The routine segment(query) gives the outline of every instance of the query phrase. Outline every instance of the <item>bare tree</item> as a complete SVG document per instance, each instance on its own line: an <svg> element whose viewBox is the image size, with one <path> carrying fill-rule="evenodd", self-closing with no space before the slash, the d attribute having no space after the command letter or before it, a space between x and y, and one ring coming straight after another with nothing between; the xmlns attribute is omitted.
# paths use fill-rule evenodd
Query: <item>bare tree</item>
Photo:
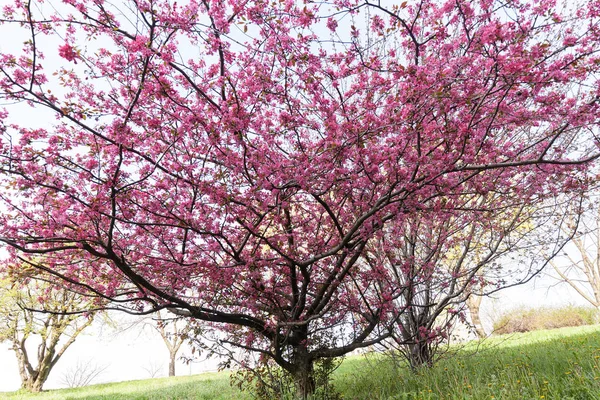
<svg viewBox="0 0 600 400"><path fill-rule="evenodd" d="M64 385L70 388L82 387L88 385L108 368L108 365L100 365L89 359L84 361L79 359L76 364L71 366L64 372L61 380Z"/></svg>
<svg viewBox="0 0 600 400"><path fill-rule="evenodd" d="M595 308L600 308L600 203L597 199L594 201L590 201L588 210L581 219L578 234L573 237L571 241L577 251L573 253L567 252L564 255L568 263L559 263L558 260L550 260L549 263L562 281L567 283L571 287L584 299ZM572 229L574 222L570 221L568 228Z"/></svg>
<svg viewBox="0 0 600 400"><path fill-rule="evenodd" d="M159 333L169 352L169 368L168 372L169 376L175 376L175 368L176 358L179 351L184 342L185 342L192 327L191 321L177 317L172 318L163 316L159 311L152 327Z"/></svg>
<svg viewBox="0 0 600 400"><path fill-rule="evenodd" d="M142 367L149 375L150 378L155 378L159 376L164 364L156 361L157 360L150 360L147 364L146 366Z"/></svg>

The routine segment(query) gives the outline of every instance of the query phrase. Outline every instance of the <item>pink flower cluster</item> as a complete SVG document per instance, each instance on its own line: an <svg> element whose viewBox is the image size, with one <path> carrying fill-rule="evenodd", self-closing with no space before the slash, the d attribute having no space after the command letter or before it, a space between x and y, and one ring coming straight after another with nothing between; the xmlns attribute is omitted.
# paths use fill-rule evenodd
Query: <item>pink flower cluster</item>
<svg viewBox="0 0 600 400"><path fill-rule="evenodd" d="M59 56L69 61L74 61L72 62L77 63L76 59L80 56L78 54L74 47L67 43L63 44L65 45L59 46L58 51Z"/></svg>

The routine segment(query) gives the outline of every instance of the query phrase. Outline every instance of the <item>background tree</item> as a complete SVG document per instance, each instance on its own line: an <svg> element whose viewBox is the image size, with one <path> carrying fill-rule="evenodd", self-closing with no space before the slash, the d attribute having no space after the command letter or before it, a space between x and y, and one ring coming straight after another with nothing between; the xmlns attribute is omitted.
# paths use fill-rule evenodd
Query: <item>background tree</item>
<svg viewBox="0 0 600 400"><path fill-rule="evenodd" d="M108 368L108 365L100 365L91 360L84 360L78 359L75 365L73 365L63 373L61 381L67 388L74 388L88 386Z"/></svg>
<svg viewBox="0 0 600 400"><path fill-rule="evenodd" d="M181 347L188 339L188 335L192 330L191 321L176 317L177 318L169 318L159 311L151 326L159 333L169 352L169 359L168 376L175 376L175 368L177 355Z"/></svg>
<svg viewBox="0 0 600 400"><path fill-rule="evenodd" d="M579 225L572 218L567 226L563 226L564 230L572 229L577 224L579 232L571 239L576 255L569 251L563 253L564 257L553 259L549 257L549 262L561 281L565 282L571 287L584 299L596 309L600 308L600 214L598 201L592 197L586 196L585 201L586 209Z"/></svg>
<svg viewBox="0 0 600 400"><path fill-rule="evenodd" d="M483 296L481 292L480 293L476 286L474 291L473 287L470 291L470 295L467 297L465 306L467 308L472 326L478 338L485 338L487 335L482 323L480 313ZM483 279L480 275L479 280Z"/></svg>
<svg viewBox="0 0 600 400"><path fill-rule="evenodd" d="M76 293L43 280L38 271L19 266L10 270L8 276L4 276L0 289L0 341L8 341L16 356L23 389L34 392L40 392L51 371L66 351L75 341L79 334L93 322L94 313L80 314L81 306L88 301ZM37 344L37 351L31 351Z"/></svg>
<svg viewBox="0 0 600 400"><path fill-rule="evenodd" d="M149 360L144 367L142 367L148 374L149 377L153 379L154 378L159 377L162 375L161 371L163 371L164 365L164 363L154 360Z"/></svg>
<svg viewBox="0 0 600 400"><path fill-rule="evenodd" d="M45 254L49 272L91 294L112 300L112 308L143 314L163 309L205 322L229 335L226 342L269 357L294 377L301 398L314 391L314 361L336 357L388 338L400 319L394 305L412 284L401 287L372 283L389 272L390 263L369 263L366 255L388 226L410 226L426 210L433 219L466 212L490 191L525 204L561 191L585 187L585 163L597 157L599 40L598 0L588 0L574 11L556 9L548 1L409 1L389 6L362 0L344 0L301 4L291 1L192 1L182 6L165 0L112 2L71 0L56 8L31 0L2 8L5 35L23 38L23 48L0 53L0 94L9 105L0 114L1 199L0 240L19 256ZM19 110L20 102L51 112L56 122L35 127ZM82 267L73 268L72 256L85 258ZM426 272L424 279L448 275ZM391 265L411 265L409 259ZM465 204L467 193L476 198Z"/></svg>
<svg viewBox="0 0 600 400"><path fill-rule="evenodd" d="M520 204L497 193L490 193L486 196L464 196L464 208L472 212L430 214L426 210L400 226L390 225L382 237L382 242L374 247L367 260L373 265L388 264L388 274L376 280L382 291L389 291L386 287L395 288L397 292L392 313L395 325L391 338L383 344L401 352L414 370L424 366L431 366L436 359L443 354L439 346L447 343L453 329L459 321L466 322L469 312L468 303L475 291L479 294L511 284L515 284L529 279L543 268L545 260L539 253L545 249L556 255L574 234L574 227L560 231L570 234L565 237L557 236L557 231L540 234L542 227L566 225L565 217L557 213L558 202L564 204L578 199L538 199L537 203ZM520 265L513 260L517 257L528 260Z"/></svg>

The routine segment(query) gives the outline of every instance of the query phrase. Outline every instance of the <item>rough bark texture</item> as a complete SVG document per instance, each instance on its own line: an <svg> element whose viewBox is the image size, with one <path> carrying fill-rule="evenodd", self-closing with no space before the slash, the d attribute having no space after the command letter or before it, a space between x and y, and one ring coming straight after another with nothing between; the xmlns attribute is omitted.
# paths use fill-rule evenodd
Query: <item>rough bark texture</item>
<svg viewBox="0 0 600 400"><path fill-rule="evenodd" d="M294 350L294 366L292 372L298 398L304 400L314 393L315 389L314 366L313 360L311 359L306 347L300 346Z"/></svg>
<svg viewBox="0 0 600 400"><path fill-rule="evenodd" d="M415 371L425 366L429 367L433 365L433 359L434 355L431 346L426 341L418 340L416 342L408 345L410 352L409 363L412 370Z"/></svg>

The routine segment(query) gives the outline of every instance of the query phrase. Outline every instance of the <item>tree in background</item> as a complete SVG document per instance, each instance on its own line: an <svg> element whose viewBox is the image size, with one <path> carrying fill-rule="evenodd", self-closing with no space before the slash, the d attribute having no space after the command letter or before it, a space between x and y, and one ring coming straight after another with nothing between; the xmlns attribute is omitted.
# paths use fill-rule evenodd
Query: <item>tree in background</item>
<svg viewBox="0 0 600 400"><path fill-rule="evenodd" d="M565 218L557 213L557 205L544 198L526 205L517 203L497 193L490 193L486 196L467 196L463 197L464 209L474 211L458 213L431 213L424 211L401 226L390 225L382 237L382 241L374 246L367 259L371 266L388 264L388 274L376 280L382 292L391 292L391 287L397 290L394 312L395 324L393 335L382 344L400 351L414 370L424 366L431 366L436 359L444 353L439 345L447 343L453 329L458 321L467 322L469 316L476 321L473 310L468 307L471 296L529 279L544 267L545 259L538 255L543 250L549 250L557 254L575 233L572 229L567 237L556 237L557 232L547 232L542 241L539 234L544 225L560 226L565 224ZM528 261L521 265L511 262L517 255ZM561 204L578 200L561 198Z"/></svg>
<svg viewBox="0 0 600 400"><path fill-rule="evenodd" d="M75 365L73 365L63 373L61 381L67 388L74 388L88 386L108 368L108 365L101 365L97 364L92 360L84 360L78 359Z"/></svg>
<svg viewBox="0 0 600 400"><path fill-rule="evenodd" d="M584 299L596 309L600 308L600 211L598 200L593 198L593 191L592 198L586 196L585 203L587 207L580 223L570 220L568 225L563 228L572 230L574 226L578 225L578 234L573 237L571 241L575 248L576 254L565 252L563 257L555 259L547 257L554 270L562 281L567 283L571 287Z"/></svg>
<svg viewBox="0 0 600 400"><path fill-rule="evenodd" d="M168 376L175 376L175 367L177 355L181 347L188 339L188 335L192 330L191 321L178 317L174 318L164 317L159 311L151 326L159 333L169 352L169 359Z"/></svg>
<svg viewBox="0 0 600 400"><path fill-rule="evenodd" d="M40 392L50 373L67 349L73 344L80 333L93 323L94 313L81 314L81 309L88 300L76 293L44 280L39 271L21 266L11 268L1 282L0 289L0 342L9 342L16 356L23 389L34 392ZM30 351L37 345L36 352Z"/></svg>
<svg viewBox="0 0 600 400"><path fill-rule="evenodd" d="M487 335L483 326L480 315L481 305L483 298L482 294L478 291L471 289L470 294L465 301L465 305L468 311L471 323L474 330L478 338L485 338Z"/></svg>
<svg viewBox="0 0 600 400"><path fill-rule="evenodd" d="M576 10L558 9L550 1L408 1L389 6L365 0L339 0L306 4L292 1L191 1L181 5L167 0L110 2L70 0L58 6L30 0L3 7L4 36L23 37L24 47L0 53L0 97L8 104L0 114L0 185L0 238L16 256L44 254L48 271L81 291L112 301L111 308L142 314L165 309L224 331L228 343L271 359L293 377L300 398L315 391L314 364L390 338L398 321L412 317L402 299L411 304L422 287L456 284L451 273L436 270L436 264L415 265L419 280L385 283L391 266L414 266L411 259L369 261L370 250L381 243L383 255L403 244L382 241L387 232L413 226L422 217L442 222L450 216L477 215L486 229L493 217L476 209L477 201L491 192L524 205L560 192L586 188L585 164L598 157L600 30L598 0L583 1ZM35 126L19 102L54 115L54 122ZM75 255L86 260L76 268L69 261Z"/></svg>

